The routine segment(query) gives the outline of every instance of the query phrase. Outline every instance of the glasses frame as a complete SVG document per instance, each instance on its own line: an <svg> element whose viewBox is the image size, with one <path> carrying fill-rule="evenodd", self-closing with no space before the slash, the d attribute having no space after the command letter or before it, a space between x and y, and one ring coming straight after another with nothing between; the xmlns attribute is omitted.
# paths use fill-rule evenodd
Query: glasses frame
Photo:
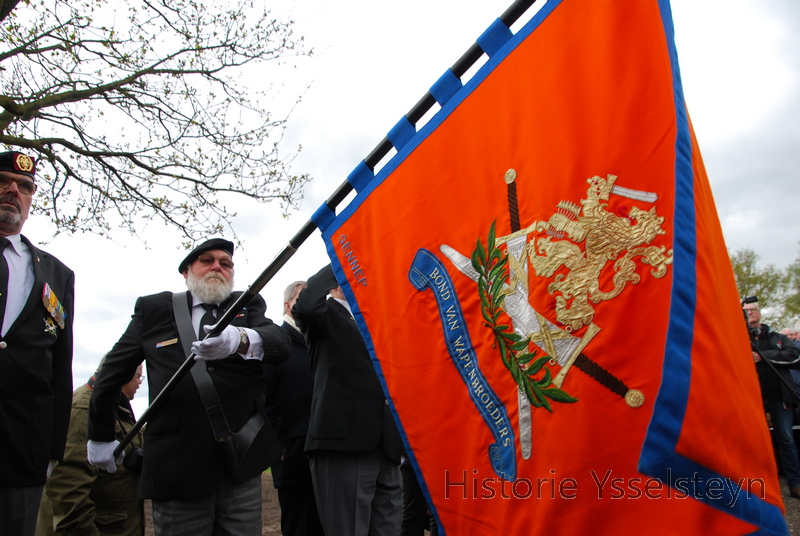
<svg viewBox="0 0 800 536"><path fill-rule="evenodd" d="M234 270L234 264L233 260L229 257L223 256L218 257L208 252L204 252L195 260L202 265L207 266L212 266L217 262L220 266L220 267L227 271L231 271Z"/></svg>
<svg viewBox="0 0 800 536"><path fill-rule="evenodd" d="M35 194L38 189L38 185L34 181L12 177L6 175L0 174L0 191L5 190L10 186L12 182L17 183L17 188L20 194L31 196ZM32 188L32 192L28 192L23 189L22 184L26 188Z"/></svg>

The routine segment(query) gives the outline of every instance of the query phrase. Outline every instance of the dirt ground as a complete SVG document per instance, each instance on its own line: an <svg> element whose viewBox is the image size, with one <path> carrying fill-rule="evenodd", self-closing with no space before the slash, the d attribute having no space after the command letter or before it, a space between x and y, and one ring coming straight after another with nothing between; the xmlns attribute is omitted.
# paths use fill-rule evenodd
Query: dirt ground
<svg viewBox="0 0 800 536"><path fill-rule="evenodd" d="M264 473L262 476L262 495L263 499L262 514L262 536L281 536L280 521L280 509L277 495L277 491L273 486L271 473ZM798 510L800 510L800 501L795 500L798 504ZM797 529L800 530L800 522Z"/></svg>
<svg viewBox="0 0 800 536"><path fill-rule="evenodd" d="M800 536L800 499L790 498L785 479L786 478L780 477L784 503L786 507L786 519L790 534Z"/></svg>
<svg viewBox="0 0 800 536"><path fill-rule="evenodd" d="M263 523L262 536L280 536L280 511L278 502L277 493L272 484L272 477L270 473L264 473L262 477L262 490L263 502L262 517ZM790 535L800 536L800 500L789 497L788 490L783 476L781 480L784 502L786 506L786 517ZM146 505L146 517L147 521L146 536L154 536L151 520L148 501Z"/></svg>

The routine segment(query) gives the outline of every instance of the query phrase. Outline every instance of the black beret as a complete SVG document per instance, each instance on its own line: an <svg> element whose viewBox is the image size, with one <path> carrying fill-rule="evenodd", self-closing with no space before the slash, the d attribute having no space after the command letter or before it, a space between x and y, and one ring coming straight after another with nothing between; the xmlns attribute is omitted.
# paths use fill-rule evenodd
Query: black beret
<svg viewBox="0 0 800 536"><path fill-rule="evenodd" d="M233 256L234 246L233 242L220 238L214 238L204 242L193 249L182 261L179 266L179 272L182 273L204 252L212 250L221 250L227 252L231 257Z"/></svg>
<svg viewBox="0 0 800 536"><path fill-rule="evenodd" d="M14 151L0 152L0 171L7 171L26 175L32 179L35 179L35 170L36 162L34 158L19 152Z"/></svg>

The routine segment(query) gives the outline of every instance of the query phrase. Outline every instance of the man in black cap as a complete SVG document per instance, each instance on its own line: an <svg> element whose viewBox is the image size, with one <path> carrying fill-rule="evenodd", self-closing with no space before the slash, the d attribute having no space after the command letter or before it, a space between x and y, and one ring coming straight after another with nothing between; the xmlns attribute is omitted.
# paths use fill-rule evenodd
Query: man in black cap
<svg viewBox="0 0 800 536"><path fill-rule="evenodd" d="M280 445L269 423L263 419L264 400L261 362L279 364L287 359L292 346L288 334L264 316L266 305L257 294L218 336L200 340L240 293L232 291L234 273L233 242L213 238L199 245L178 265L189 290L184 293L165 292L138 298L130 325L108 355L96 381L90 403L87 454L90 463L112 473L122 461L113 459L116 445L114 426L119 388L129 380L139 364L145 360L151 403L192 351L198 362L154 412L146 427L140 493L143 499L152 499L154 527L157 535L181 535L212 534L260 535L262 530L261 511L261 473L281 455Z"/></svg>
<svg viewBox="0 0 800 536"><path fill-rule="evenodd" d="M35 247L20 232L27 218L37 186L35 182L35 159L17 151L0 152L0 439L0 529L3 535L33 535L43 486L55 462L63 457L69 420L72 388L72 341L74 273L53 256Z"/></svg>

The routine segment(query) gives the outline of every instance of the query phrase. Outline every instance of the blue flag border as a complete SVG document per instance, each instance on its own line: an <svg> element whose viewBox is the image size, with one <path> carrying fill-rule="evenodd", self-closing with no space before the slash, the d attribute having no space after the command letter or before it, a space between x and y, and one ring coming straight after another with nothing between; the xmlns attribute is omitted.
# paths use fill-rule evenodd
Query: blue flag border
<svg viewBox="0 0 800 536"><path fill-rule="evenodd" d="M699 500L761 528L752 534L767 535L788 535L788 527L779 508L757 497L747 495L739 500L730 493L733 488L740 489L737 483L676 452L689 395L694 319L696 307L696 289L697 233L694 197L694 179L690 130L679 67L671 8L668 0L658 0L666 42L672 67L677 129L675 173L674 275L662 377L662 384L654 404L653 414L642 448L639 466L641 472L660 479L671 486L676 486L671 474L700 483L695 490ZM718 497L712 497L708 487L711 481L725 483Z"/></svg>
<svg viewBox="0 0 800 536"><path fill-rule="evenodd" d="M642 447L638 470L644 474L658 479L675 488L678 481L694 479L696 499L761 528L752 535L769 536L788 535L788 528L780 508L755 496L732 494L729 490L739 487L737 483L675 452L688 402L694 315L696 306L696 220L694 199L691 140L674 37L674 28L669 0L653 0L658 2L673 74L673 89L677 128L675 174L674 276L661 386L654 405L653 414ZM396 146L397 153L373 178L362 160L350 176L358 180L358 195L336 216L323 204L312 219L320 229L337 278L350 303L384 390L388 391L370 334L338 258L333 236L341 225L348 220L368 197L473 92L515 48L529 36L564 0L547 0L543 7L519 31L498 47L487 61L466 84L456 90L447 91L447 102L441 103L441 108L418 132L410 133L408 120L403 117L388 136ZM389 393L389 403L420 485L435 516L435 508ZM726 483L718 498L710 496L719 489L707 489L712 481ZM451 83L453 75L448 71L442 78ZM496 31L497 27L498 19L488 29Z"/></svg>

